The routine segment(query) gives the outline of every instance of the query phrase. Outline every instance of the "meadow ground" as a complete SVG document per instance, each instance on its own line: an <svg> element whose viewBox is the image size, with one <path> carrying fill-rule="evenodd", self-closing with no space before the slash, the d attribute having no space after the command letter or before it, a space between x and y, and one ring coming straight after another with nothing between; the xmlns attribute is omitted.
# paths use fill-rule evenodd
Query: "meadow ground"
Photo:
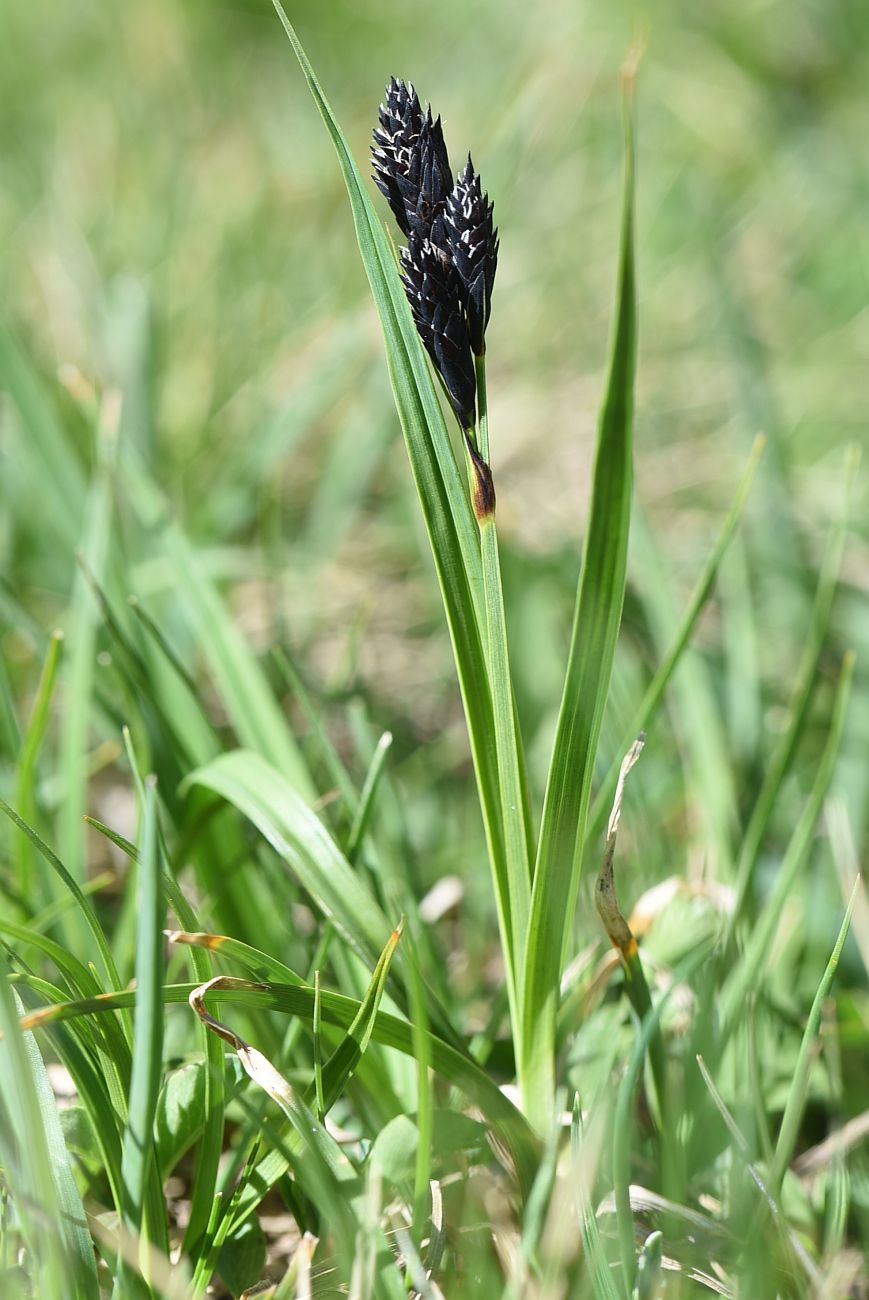
<svg viewBox="0 0 869 1300"><path fill-rule="evenodd" d="M565 749L564 782L592 780L577 912L562 918L567 946L552 1060L558 1092L530 1102L508 1088L539 1066L509 1016L510 957L500 943L486 833L509 809L481 810L444 607L384 362L384 343L334 149L272 7L263 0L39 1L3 13L0 108L0 794L11 812L0 831L4 979L0 999L0 1287L4 1296L195 1295L231 1295L290 1270L278 1294L431 1295L865 1297L869 1233L869 905L860 883L836 970L829 965L869 833L869 637L866 442L869 292L869 8L858 0L660 4L645 15L627 3L304 0L287 8L362 172L387 78L409 77L442 115L456 166L472 148L500 228L501 252L487 341L489 410L509 658L530 797L522 823L535 843L558 723L614 315L622 192L621 63L640 26L645 47L636 88L637 360L633 492L624 609L596 754ZM639 1024L635 957L623 970L603 931L593 897L616 769L640 721L648 739L627 784L614 871L657 1014ZM294 1087L269 1098L185 1003L191 987L221 973L278 987L230 989L208 1008L272 1060ZM98 1016L93 1003L39 1020L39 1008L108 994L120 1010ZM229 936L217 947L164 942L163 928ZM477 664L483 696L500 681L487 642ZM628 516L612 516L613 548L626 539ZM403 914L395 960L380 951ZM744 505L731 509L759 453Z"/></svg>

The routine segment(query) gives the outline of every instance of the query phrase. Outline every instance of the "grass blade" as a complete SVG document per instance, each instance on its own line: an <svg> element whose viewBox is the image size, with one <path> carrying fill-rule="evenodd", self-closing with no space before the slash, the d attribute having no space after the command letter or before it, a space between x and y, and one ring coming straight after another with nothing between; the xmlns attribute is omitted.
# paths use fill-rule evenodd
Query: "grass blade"
<svg viewBox="0 0 869 1300"><path fill-rule="evenodd" d="M85 877L83 813L86 809L88 777L87 757L95 679L97 635L99 627L99 609L94 600L86 572L80 567L75 576L70 614L64 685L60 755L65 794L60 809L58 833L62 856L71 874L81 882ZM109 475L120 415L120 401L117 393L108 392L102 402L97 431L97 464L86 502L81 549L87 572L101 582L108 560L111 523L111 501L109 489ZM80 939L80 932L70 931L70 938Z"/></svg>
<svg viewBox="0 0 869 1300"><path fill-rule="evenodd" d="M17 410L27 436L27 449L38 462L31 470L34 482L38 483L43 516L56 528L70 556L77 544L79 523L85 508L86 486L84 474L49 397L36 373L5 326L0 326L0 386L6 391Z"/></svg>
<svg viewBox="0 0 869 1300"><path fill-rule="evenodd" d="M122 1173L123 1188L122 1221L125 1228L133 1237L152 1242L165 1252L168 1248L165 1220L145 1222L146 1205L153 1209L148 1187L158 1172L154 1140L154 1126L162 1069L163 1011L163 921L165 908L159 863L155 782L150 778L145 784L137 906L136 990L137 997L134 1021L133 1066L130 1083L128 1120L123 1142ZM143 1252L142 1262L143 1272L147 1277L147 1260Z"/></svg>
<svg viewBox="0 0 869 1300"><path fill-rule="evenodd" d="M403 921L393 932L383 950L373 973L368 989L357 1014L341 1042L323 1067L322 1076L322 1089L325 1114L332 1107L358 1064L370 1041L384 990L389 967L399 941L403 926ZM318 1013L321 1008L318 988L315 1003Z"/></svg>
<svg viewBox="0 0 869 1300"><path fill-rule="evenodd" d="M722 1045L727 1042L740 1015L744 1000L752 986L759 982L767 964L773 939L781 916L782 908L809 850L815 825L820 814L836 762L845 721L854 665L854 655L849 651L842 664L828 737L808 800L795 829L769 895L747 941L745 949L722 990L720 1040Z"/></svg>
<svg viewBox="0 0 869 1300"><path fill-rule="evenodd" d="M635 736L646 729L660 702L696 626L711 591L724 555L733 536L755 477L756 470L765 445L765 439L760 435L755 441L743 476L713 549L698 580L669 649L648 686L638 707L615 750L615 757L592 803L587 829L587 842L603 828L618 780L620 757L628 748Z"/></svg>
<svg viewBox="0 0 869 1300"><path fill-rule="evenodd" d="M201 1041L206 1063L203 1102L203 1134L196 1153L189 1216L184 1235L183 1248L195 1265L202 1247L217 1183L224 1124L225 1086L223 1053L218 1041L202 1026ZM169 861L164 844L159 845L161 859L166 865L162 872L163 891L180 924L192 931L198 927L197 917L168 866ZM144 807L147 795L129 731L125 729L124 738L126 752L140 801ZM190 965L195 976L204 984L212 975L212 964L206 952L193 949L190 954ZM134 862L140 864L140 855L135 846L115 834L94 819L86 819L111 840Z"/></svg>
<svg viewBox="0 0 869 1300"><path fill-rule="evenodd" d="M63 633L56 630L49 640L49 647L43 666L30 719L18 759L17 786L17 802L22 818L29 822L35 821L36 804L35 787L36 765L40 747L45 731L57 676ZM32 900L33 868L34 856L31 843L25 835L20 840L18 859L18 888L23 899Z"/></svg>
<svg viewBox="0 0 869 1300"><path fill-rule="evenodd" d="M57 1107L44 1064L32 1033L22 1032L18 1023L22 1007L10 986L4 957L0 957L0 1027L3 1037L0 1046L0 1140L5 1180L10 1187L28 1247L37 1263L38 1294L57 1296L61 1300L98 1300L99 1290L96 1269L86 1218L57 1113Z"/></svg>
<svg viewBox="0 0 869 1300"><path fill-rule="evenodd" d="M72 877L58 857L39 836L4 800L0 798L0 809L28 838L62 882L74 899L95 942L107 988L121 988L121 982L107 940L90 902L76 880Z"/></svg>
<svg viewBox="0 0 869 1300"><path fill-rule="evenodd" d="M208 667L240 742L262 753L285 773L302 796L311 800L315 793L304 760L262 669L202 567L201 558L180 527L172 521L162 494L130 453L122 461L126 484L137 513L148 529L161 530L163 549L183 595L181 610L206 659Z"/></svg>
<svg viewBox="0 0 869 1300"><path fill-rule="evenodd" d="M626 156L617 310L607 389L598 427L591 502L568 663L544 805L531 902L520 1043L520 1081L526 1110L542 1133L549 1130L554 1097L554 1047L558 991L565 944L571 927L579 882L592 774L624 599L632 482L633 391L636 353L636 320L633 242L633 103L631 74L625 74Z"/></svg>
<svg viewBox="0 0 869 1300"><path fill-rule="evenodd" d="M630 1300L636 1266L635 1234L630 1195L630 1159L631 1141L634 1129L631 1113L632 1100L650 1044L659 1030L661 1016L669 999L681 983L687 983L695 971L707 958L707 952L701 951L693 955L675 975L669 988L648 1012L641 1026L628 1067L619 1085L613 1123L613 1181L619 1242L623 1271L623 1287L626 1300Z"/></svg>
<svg viewBox="0 0 869 1300"><path fill-rule="evenodd" d="M776 1144L770 1190L777 1195L795 1149L799 1127L805 1107L809 1073L811 1068L824 1002L829 995L850 926L851 918L861 882L859 875L855 882L834 947L816 992L802 1038L794 1076L791 1082Z"/></svg>
<svg viewBox="0 0 869 1300"><path fill-rule="evenodd" d="M348 835L345 853L349 863L355 863L363 842L374 809L377 791L380 780L393 738L391 732L384 732L379 739L367 771Z"/></svg>
<svg viewBox="0 0 869 1300"><path fill-rule="evenodd" d="M742 918L748 899L752 877L780 788L791 765L808 711L821 654L827 639L847 533L847 511L830 532L822 565L805 645L788 711L788 721L771 756L744 835L736 869L736 897L733 912L733 927Z"/></svg>
<svg viewBox="0 0 869 1300"><path fill-rule="evenodd" d="M289 1167L297 1168L299 1158L313 1156L321 1177L325 1176L335 1184L334 1190L347 1202L352 1199L347 1183L356 1183L356 1174L348 1159L323 1127L323 1116L315 1117L306 1103L262 1053L209 1013L205 1006L205 998L211 992L220 994L233 989L248 990L256 987L231 977L217 977L190 993L190 1005L202 1022L233 1047L249 1077L275 1101L290 1121L295 1131L284 1138L274 1134L272 1151L249 1172L242 1191L234 1198L233 1212L234 1226L239 1226L260 1201L265 1193ZM368 1044L389 963L399 937L397 930L391 937L374 973L368 994L342 1042L323 1072L323 1114L335 1101ZM318 981L314 989L314 1015L318 1018L321 1005ZM329 1188L320 1184L320 1194L331 1200ZM307 1168L299 1175L306 1178L317 1172Z"/></svg>

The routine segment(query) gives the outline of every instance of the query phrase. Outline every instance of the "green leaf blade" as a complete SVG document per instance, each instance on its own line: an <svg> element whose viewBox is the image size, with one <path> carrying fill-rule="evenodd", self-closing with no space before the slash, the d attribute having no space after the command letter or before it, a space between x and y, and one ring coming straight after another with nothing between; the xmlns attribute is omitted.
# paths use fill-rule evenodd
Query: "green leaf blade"
<svg viewBox="0 0 869 1300"><path fill-rule="evenodd" d="M542 1133L549 1130L554 1099L555 1021L562 961L578 890L592 773L624 601L632 485L633 390L636 361L636 298L633 247L633 131L631 86L626 82L626 140L624 204L618 279L618 303L607 388L598 426L591 503L567 669L545 799L532 894L523 995L520 1079L526 1111Z"/></svg>
<svg viewBox="0 0 869 1300"><path fill-rule="evenodd" d="M123 1141L122 1174L123 1191L122 1216L125 1228L136 1237L146 1236L163 1251L167 1249L165 1209L160 1188L154 1133L162 1072L163 1012L163 930L165 905L159 861L155 783L152 778L146 782L142 826L142 845L139 862L136 980L137 997L134 1021L133 1062L130 1082L128 1119Z"/></svg>

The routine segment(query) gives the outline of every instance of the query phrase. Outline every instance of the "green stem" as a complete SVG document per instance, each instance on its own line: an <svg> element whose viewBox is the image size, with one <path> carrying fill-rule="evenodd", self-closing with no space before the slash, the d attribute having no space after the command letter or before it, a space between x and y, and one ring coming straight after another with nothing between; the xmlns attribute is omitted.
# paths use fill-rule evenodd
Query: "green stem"
<svg viewBox="0 0 869 1300"><path fill-rule="evenodd" d="M520 750L521 743L516 719L511 679L493 493L491 507L479 516L485 604L487 619L487 657L495 727L495 742L510 905L510 932L507 956L514 975L511 1002L515 1032L520 1028L519 1008L528 916L530 908L530 865ZM489 439L484 356L476 359L479 416L477 445L480 458L488 465ZM472 473L480 472L471 464Z"/></svg>

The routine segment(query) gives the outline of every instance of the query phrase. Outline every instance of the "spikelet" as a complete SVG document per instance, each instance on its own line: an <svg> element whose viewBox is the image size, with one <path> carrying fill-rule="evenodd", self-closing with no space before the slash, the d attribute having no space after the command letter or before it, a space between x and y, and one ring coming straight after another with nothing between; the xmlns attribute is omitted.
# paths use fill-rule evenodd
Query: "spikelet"
<svg viewBox="0 0 869 1300"><path fill-rule="evenodd" d="M450 261L444 258L441 250L427 237L412 232L407 248L401 250L402 278L419 335L443 381L450 402L463 431L474 427L475 420L476 379L471 350L467 317L460 297L458 277Z"/></svg>
<svg viewBox="0 0 869 1300"><path fill-rule="evenodd" d="M412 84L392 78L379 112L380 125L373 133L374 143L372 148L373 178L386 199L402 232L409 237L412 231L424 236L430 235L434 222L440 224L452 186L452 175L440 118L433 119L430 108L423 114L417 94Z"/></svg>
<svg viewBox="0 0 869 1300"><path fill-rule="evenodd" d="M490 316L491 296L497 264L499 241L493 222L493 205L482 189L479 175L475 171L470 154L466 166L458 178L447 202L444 226L452 261L460 282L468 319L472 351L479 356L485 352L485 330Z"/></svg>

